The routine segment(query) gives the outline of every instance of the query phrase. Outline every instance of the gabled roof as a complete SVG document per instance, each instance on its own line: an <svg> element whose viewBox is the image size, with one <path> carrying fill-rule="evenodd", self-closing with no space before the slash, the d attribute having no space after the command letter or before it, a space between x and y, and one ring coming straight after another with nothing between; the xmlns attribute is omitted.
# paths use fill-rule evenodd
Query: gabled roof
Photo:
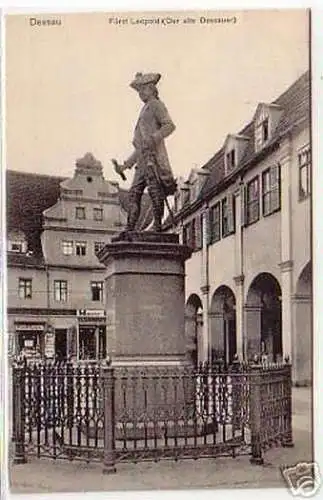
<svg viewBox="0 0 323 500"><path fill-rule="evenodd" d="M6 175L6 206L7 234L14 229L22 230L26 236L28 244L28 250L31 251L30 255L14 254L10 252L8 255L8 264L15 265L44 265L44 261L41 247L42 215L43 211L56 204L60 194L60 183L66 179L66 177L53 176L7 170ZM138 229L143 229L147 228L152 219L152 214L150 200L148 195L144 195L142 201L142 207L140 217L137 224ZM119 196L121 206L126 212L129 204L129 195L127 190L119 189Z"/></svg>
<svg viewBox="0 0 323 500"><path fill-rule="evenodd" d="M303 119L309 119L310 105L310 84L309 71L306 71L302 76L274 101L270 105L276 106L283 110L273 136L269 143L270 147L274 145L284 133ZM225 171L224 146L218 150L202 168L210 172L210 174L206 179L197 199L197 204L212 194L215 189L221 189L221 186L225 179ZM232 135L248 137L250 140L247 142L245 151L239 165L230 175L235 175L257 158L258 153L261 157L262 152L255 152L255 114L252 120L241 130L236 134ZM169 218L165 223L165 228L171 224Z"/></svg>
<svg viewBox="0 0 323 500"><path fill-rule="evenodd" d="M310 94L310 89L309 72L306 72L290 87L277 99L272 103L281 107L283 112L273 136L270 143L274 143L284 132L303 118L309 118ZM208 194L217 185L225 178L224 157L224 150L222 147L209 161L205 166L212 171L207 179L200 193L200 198ZM248 142L242 159L240 163L243 167L254 158L256 154L255 150L254 129L254 120L251 120L237 135L245 136L251 138Z"/></svg>

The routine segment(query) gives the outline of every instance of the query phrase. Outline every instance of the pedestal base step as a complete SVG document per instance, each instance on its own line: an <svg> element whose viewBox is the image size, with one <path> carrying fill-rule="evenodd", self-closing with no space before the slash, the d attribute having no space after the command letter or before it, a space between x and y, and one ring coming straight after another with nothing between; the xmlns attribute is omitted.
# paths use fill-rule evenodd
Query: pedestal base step
<svg viewBox="0 0 323 500"><path fill-rule="evenodd" d="M117 424L115 432L115 440L129 440L152 439L156 438L158 439L167 437L172 438L176 437L180 438L209 435L218 432L218 423L206 423L208 424L180 421L176 424L168 421L166 425L164 422L149 422L145 424L140 423L135 427L131 424L127 424L124 426ZM103 439L104 435L104 428L95 429L95 427L87 427L83 424L82 429L82 433L90 439Z"/></svg>

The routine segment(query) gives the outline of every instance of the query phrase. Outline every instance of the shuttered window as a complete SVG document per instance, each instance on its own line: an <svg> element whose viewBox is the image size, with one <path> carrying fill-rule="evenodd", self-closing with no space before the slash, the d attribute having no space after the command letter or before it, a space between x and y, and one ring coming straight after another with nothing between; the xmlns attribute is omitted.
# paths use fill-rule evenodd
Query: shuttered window
<svg viewBox="0 0 323 500"><path fill-rule="evenodd" d="M265 216L270 214L280 209L280 169L279 165L276 165L263 172L262 177L262 197L263 215Z"/></svg>

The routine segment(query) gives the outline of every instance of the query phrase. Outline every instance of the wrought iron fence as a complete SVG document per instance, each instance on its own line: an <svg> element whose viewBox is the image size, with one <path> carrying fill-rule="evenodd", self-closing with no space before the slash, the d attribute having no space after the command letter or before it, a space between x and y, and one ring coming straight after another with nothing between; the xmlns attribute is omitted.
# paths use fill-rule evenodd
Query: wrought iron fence
<svg viewBox="0 0 323 500"><path fill-rule="evenodd" d="M117 463L123 461L159 460L163 458L181 459L249 454L253 463L262 463L264 451L273 444L292 446L291 397L291 367L289 363L266 365L233 363L229 368L220 363L200 365L198 369L183 367L114 368L107 364L38 363L30 365L25 361L13 365L13 439L15 447L15 462L24 463L29 455L91 461L103 461L105 472L114 472Z"/></svg>

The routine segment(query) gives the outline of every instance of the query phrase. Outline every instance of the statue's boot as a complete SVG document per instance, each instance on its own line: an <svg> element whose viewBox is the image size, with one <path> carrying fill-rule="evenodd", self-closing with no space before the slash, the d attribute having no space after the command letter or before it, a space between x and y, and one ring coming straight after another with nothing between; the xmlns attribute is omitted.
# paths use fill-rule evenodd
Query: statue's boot
<svg viewBox="0 0 323 500"><path fill-rule="evenodd" d="M129 200L129 206L128 211L127 224L124 232L129 232L134 231L137 222L140 214L140 204L141 198L140 194L136 193L130 193Z"/></svg>
<svg viewBox="0 0 323 500"><path fill-rule="evenodd" d="M153 232L161 232L162 230L162 220L164 212L164 200L162 195L160 191L157 186L156 187L152 187L149 189L149 193L152 201L153 215L154 219L154 223L152 229Z"/></svg>

